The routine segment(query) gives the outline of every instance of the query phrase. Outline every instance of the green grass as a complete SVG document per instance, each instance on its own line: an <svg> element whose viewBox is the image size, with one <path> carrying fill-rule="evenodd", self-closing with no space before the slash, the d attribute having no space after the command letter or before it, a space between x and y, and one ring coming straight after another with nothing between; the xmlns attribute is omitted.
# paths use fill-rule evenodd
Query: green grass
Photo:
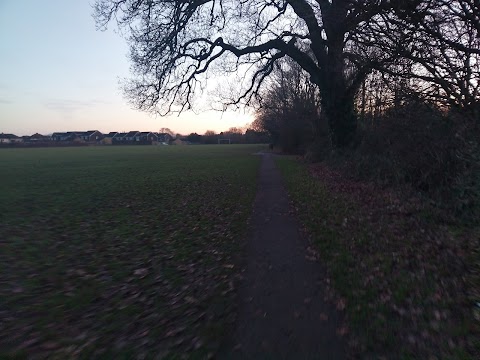
<svg viewBox="0 0 480 360"><path fill-rule="evenodd" d="M351 319L354 326L364 326L370 314L367 308L369 298L375 296L370 288L364 288L361 284L361 280L356 272L354 271L357 261L349 251L345 243L340 240L342 236L340 230L343 220L348 216L348 204L340 199L333 199L324 185L309 175L303 165L289 158L284 157L276 159L276 164L280 169L285 179L289 193L297 209L297 215L306 227L321 255L322 260L326 262L334 283L335 288L341 296L345 298L349 304L355 303L361 308L357 311L352 308ZM363 289L363 297L359 298L359 289ZM367 333L372 329L368 327L363 330Z"/></svg>
<svg viewBox="0 0 480 360"><path fill-rule="evenodd" d="M251 156L259 146L214 146L156 147L152 146L20 149L4 149L0 151L0 288L0 355L39 356L46 354L62 357L121 356L128 354L151 356L161 354L172 357L185 352L202 354L214 351L228 322L232 320L233 300L232 284L238 271L238 255L254 197L259 157Z"/></svg>
<svg viewBox="0 0 480 360"><path fill-rule="evenodd" d="M468 354L466 342L472 331L474 320L466 314L464 294L457 292L456 287L462 281L455 267L445 255L445 250L438 251L427 242L426 235L417 228L412 228L412 221L399 217L390 217L384 220L371 223L365 215L370 209L363 208L347 195L332 191L319 179L312 176L305 165L287 157L278 157L276 163L284 177L289 194L297 211L297 215L305 227L326 266L337 296L345 298L347 321L352 328L355 358L425 358L425 354L436 354L439 358L462 359ZM434 315L444 311L450 316L439 319ZM455 340L455 348L447 344L450 339ZM436 234L444 230L438 227ZM414 346L410 342L411 337L415 342ZM428 339L423 339L426 332Z"/></svg>

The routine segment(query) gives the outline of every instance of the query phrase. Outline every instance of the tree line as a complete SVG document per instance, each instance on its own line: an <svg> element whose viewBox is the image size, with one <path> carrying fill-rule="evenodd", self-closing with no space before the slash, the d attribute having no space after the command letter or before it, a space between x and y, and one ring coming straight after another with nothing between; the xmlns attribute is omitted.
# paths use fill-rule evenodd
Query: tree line
<svg viewBox="0 0 480 360"><path fill-rule="evenodd" d="M242 129L233 127L226 131L218 133L212 130L208 130L202 135L195 133L191 133L187 136L177 135L177 137L191 144L265 144L270 143L271 138L268 132L260 130L258 131L249 128L245 131Z"/></svg>
<svg viewBox="0 0 480 360"><path fill-rule="evenodd" d="M472 207L472 198L479 197L480 67L480 2L476 0L250 0L243 1L225 0L168 1L155 0L96 0L93 13L98 27L104 30L111 21L122 29L130 46L133 77L123 85L125 94L133 106L140 110L164 114L195 108L212 78L221 77L215 101L223 107L254 106L257 114L253 130L268 132L275 144L285 151L301 153L314 160L349 152L358 173L377 177L383 181L408 182L422 190L440 192L456 199L459 207ZM237 79L229 87L224 80L231 78Z"/></svg>
<svg viewBox="0 0 480 360"><path fill-rule="evenodd" d="M415 90L425 96L468 112L473 122L479 123L479 58L480 4L475 0L332 0L220 1L216 0L186 1L97 0L95 4L95 16L98 28L105 28L111 20L124 30L131 49L132 79L123 87L127 96L138 109L157 112L163 114L193 108L195 97L209 78L220 73L241 73L246 81L238 84L237 95L229 101L225 98L225 105L250 104L258 95L278 63L287 58L300 66L313 86L321 93L320 102L323 115L328 124L332 145L338 148L351 146L357 130L358 115L355 110L355 98L369 76L376 73L395 78L400 82L415 81ZM321 137L325 127L320 122L314 124L314 134Z"/></svg>

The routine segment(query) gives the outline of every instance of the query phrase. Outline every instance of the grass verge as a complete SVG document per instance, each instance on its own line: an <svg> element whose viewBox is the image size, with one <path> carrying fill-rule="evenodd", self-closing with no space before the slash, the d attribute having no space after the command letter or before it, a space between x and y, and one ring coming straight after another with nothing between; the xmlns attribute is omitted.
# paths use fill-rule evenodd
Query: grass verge
<svg viewBox="0 0 480 360"><path fill-rule="evenodd" d="M297 162L293 158L279 157L276 162L285 179L287 187L298 216L319 252L321 259L327 266L334 290L344 304L348 322L352 331L349 342L355 358L423 359L427 358L470 359L476 352L475 338L478 333L478 324L472 315L472 301L468 299L469 287L466 277L471 273L468 242L461 236L455 236L445 225L428 223L423 215L429 210L413 197L400 197L394 191L352 181L328 168L325 164L310 166Z"/></svg>

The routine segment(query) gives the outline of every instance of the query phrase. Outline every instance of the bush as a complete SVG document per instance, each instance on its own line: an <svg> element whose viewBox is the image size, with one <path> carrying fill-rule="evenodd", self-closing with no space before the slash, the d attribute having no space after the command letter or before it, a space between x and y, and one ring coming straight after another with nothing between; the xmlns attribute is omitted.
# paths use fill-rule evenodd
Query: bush
<svg viewBox="0 0 480 360"><path fill-rule="evenodd" d="M480 153L476 133L472 126L466 126L466 120L457 115L442 113L439 109L424 103L412 101L400 107L390 109L374 122L364 123L359 125L359 146L348 154L349 172L362 179L371 179L383 184L410 184L419 191L429 196L437 206L450 210L454 210L456 214L466 218L473 218L480 201Z"/></svg>

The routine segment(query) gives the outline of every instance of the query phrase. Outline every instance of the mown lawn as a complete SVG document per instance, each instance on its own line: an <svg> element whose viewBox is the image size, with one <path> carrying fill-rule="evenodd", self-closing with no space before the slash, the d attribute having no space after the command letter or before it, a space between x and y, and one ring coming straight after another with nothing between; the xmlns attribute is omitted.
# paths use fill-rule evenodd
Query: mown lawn
<svg viewBox="0 0 480 360"><path fill-rule="evenodd" d="M406 194L353 180L344 174L336 173L325 164L307 165L288 157L279 157L276 161L284 177L292 201L298 216L317 251L321 261L327 265L329 276L328 286L332 287L340 309L344 309L350 332L349 342L353 358L370 359L470 359L477 358L479 348L479 321L475 299L475 292L478 287L478 267L471 258L474 254L474 243L478 245L478 237L474 240L460 234L455 234L444 224L430 220L424 215L431 210L416 197L410 198Z"/></svg>
<svg viewBox="0 0 480 360"><path fill-rule="evenodd" d="M184 353L201 356L214 354L227 324L232 321L238 257L256 189L256 176L260 158L251 155L259 146L226 145L171 147L161 146L30 149L5 149L0 151L0 297L0 356L72 358L177 356Z"/></svg>

